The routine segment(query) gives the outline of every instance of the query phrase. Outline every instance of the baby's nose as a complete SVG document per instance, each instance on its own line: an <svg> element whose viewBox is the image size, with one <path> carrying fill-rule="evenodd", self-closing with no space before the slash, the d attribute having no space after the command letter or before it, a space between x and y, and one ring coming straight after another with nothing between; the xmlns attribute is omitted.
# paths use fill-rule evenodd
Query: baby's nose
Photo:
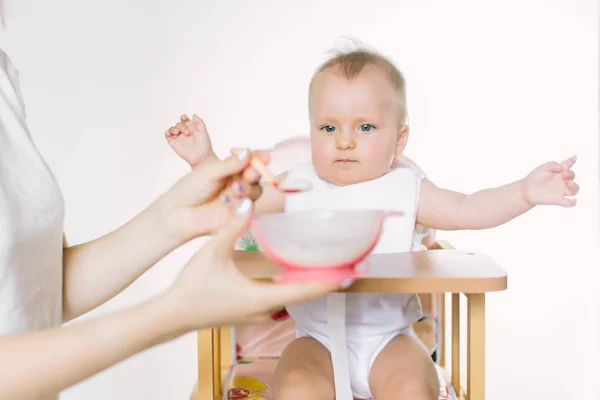
<svg viewBox="0 0 600 400"><path fill-rule="evenodd" d="M336 145L338 149L342 150L346 150L351 149L355 147L355 143L354 139L352 135L341 133L336 136Z"/></svg>

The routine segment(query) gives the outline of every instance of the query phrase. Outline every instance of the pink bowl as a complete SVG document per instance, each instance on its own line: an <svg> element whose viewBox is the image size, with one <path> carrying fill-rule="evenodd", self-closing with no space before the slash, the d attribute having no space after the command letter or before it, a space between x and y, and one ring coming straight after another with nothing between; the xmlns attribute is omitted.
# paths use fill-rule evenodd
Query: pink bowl
<svg viewBox="0 0 600 400"><path fill-rule="evenodd" d="M375 247L380 237L385 219L391 216L402 216L403 212L376 210L343 210L341 211L307 211L266 214L255 216L251 224L251 233L267 256L281 266L290 269L328 269L351 268L363 260Z"/></svg>

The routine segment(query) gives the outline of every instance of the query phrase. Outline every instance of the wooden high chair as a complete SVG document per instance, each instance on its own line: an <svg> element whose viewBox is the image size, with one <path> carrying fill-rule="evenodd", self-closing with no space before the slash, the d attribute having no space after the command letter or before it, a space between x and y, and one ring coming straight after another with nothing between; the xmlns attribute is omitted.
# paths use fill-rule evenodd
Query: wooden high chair
<svg viewBox="0 0 600 400"><path fill-rule="evenodd" d="M440 367L449 367L448 384L460 399L483 400L485 396L485 293L505 290L507 286L507 276L504 270L485 255L455 250L448 242L437 241L430 250L388 254L373 254L368 257L370 269L367 275L358 279L346 292L443 294L441 306L441 318ZM198 381L190 400L228 400L227 394L234 379L245 366L234 363L235 357L235 346L229 326L198 332ZM239 250L235 254L235 260L241 271L249 277L259 280L269 280L282 271L261 252ZM466 386L461 385L460 344L460 293L467 298L466 373ZM446 363L445 350L447 345L451 345L451 363ZM445 314L448 301L452 308L450 321L446 321ZM266 369L272 373L277 360L268 360ZM447 344L445 332L449 324L451 331L451 343ZM446 293L451 293L451 299L446 300ZM259 395L247 399L262 399Z"/></svg>

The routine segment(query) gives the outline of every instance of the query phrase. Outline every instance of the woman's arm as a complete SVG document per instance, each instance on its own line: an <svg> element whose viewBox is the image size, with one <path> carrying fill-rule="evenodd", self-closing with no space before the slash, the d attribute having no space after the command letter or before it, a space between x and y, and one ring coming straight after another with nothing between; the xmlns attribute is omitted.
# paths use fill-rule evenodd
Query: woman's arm
<svg viewBox="0 0 600 400"><path fill-rule="evenodd" d="M159 260L180 245L196 237L210 234L219 228L227 218L228 208L219 197L224 193L228 193L232 199L248 196L255 200L262 193L256 181L247 180L241 177L247 175L250 153L246 153L241 159L234 157L208 164L192 171L178 182L168 191L132 220L116 230L98 239L79 245L65 248L63 264L63 321L69 321L95 308L121 292ZM230 188L241 184L242 192ZM256 157L269 157L257 152Z"/></svg>
<svg viewBox="0 0 600 400"><path fill-rule="evenodd" d="M252 213L252 203L247 197L239 201L235 200L229 203L235 212L229 213L225 222L214 235L190 260L170 289L154 299L127 310L66 327L26 334L0 337L0 400L43 398L57 394L61 390L97 373L129 356L193 330L239 323L250 323L268 319L272 310L287 304L292 304L317 298L339 288L339 282L270 284L253 281L245 277L234 263L232 250L236 240L247 227Z"/></svg>
<svg viewBox="0 0 600 400"><path fill-rule="evenodd" d="M182 234L178 234L161 211L160 199L122 227L98 239L79 245L65 248L63 254L63 321L68 321L86 313L99 306L125 289L162 258L186 241ZM270 183L263 183L261 196L256 201L256 213L271 213L284 211L285 196ZM281 174L279 179L284 181L286 174Z"/></svg>
<svg viewBox="0 0 600 400"><path fill-rule="evenodd" d="M65 247L63 254L63 321L69 321L99 306L125 289L153 265L184 242L184 238L176 233L165 218L161 216L159 203L154 203L133 219L118 229L96 240L70 247Z"/></svg>
<svg viewBox="0 0 600 400"><path fill-rule="evenodd" d="M81 381L132 355L158 344L168 341L184 333L173 316L174 305L164 296L129 309L107 316L61 328L26 334L0 337L0 400L29 399L50 397L57 394L63 389Z"/></svg>

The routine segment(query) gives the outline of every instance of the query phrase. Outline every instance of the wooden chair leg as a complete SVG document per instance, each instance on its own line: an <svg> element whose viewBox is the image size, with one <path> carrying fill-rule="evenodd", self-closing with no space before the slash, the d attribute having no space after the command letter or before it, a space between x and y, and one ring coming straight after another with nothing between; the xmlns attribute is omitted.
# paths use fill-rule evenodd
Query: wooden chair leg
<svg viewBox="0 0 600 400"><path fill-rule="evenodd" d="M220 358L220 329L207 329L198 331L198 371L197 394L197 400L214 400L219 398L221 389Z"/></svg>
<svg viewBox="0 0 600 400"><path fill-rule="evenodd" d="M222 381L221 356L221 328L213 328L213 354L213 385L216 396L221 396Z"/></svg>
<svg viewBox="0 0 600 400"><path fill-rule="evenodd" d="M445 334L446 328L446 315L445 317L446 309L446 296L445 292L440 294L441 300L440 309L440 320L439 324L440 328L439 345L439 362L441 367L445 369L446 363L446 357L445 353L446 345L446 338Z"/></svg>
<svg viewBox="0 0 600 400"><path fill-rule="evenodd" d="M451 372L451 382L456 392L460 396L461 381L460 376L460 293L453 293L452 296L452 340L451 359L452 363Z"/></svg>
<svg viewBox="0 0 600 400"><path fill-rule="evenodd" d="M221 381L221 388L222 388L230 384L227 380L229 377L230 368L234 365L235 355L235 345L233 345L233 338L234 334L231 326L223 326L220 330L220 355Z"/></svg>
<svg viewBox="0 0 600 400"><path fill-rule="evenodd" d="M467 349L467 394L469 400L484 400L485 396L485 294L468 294Z"/></svg>
<svg viewBox="0 0 600 400"><path fill-rule="evenodd" d="M221 345L221 368L226 369L230 367L233 363L232 335L232 330L230 326L221 327L221 339L220 337Z"/></svg>

